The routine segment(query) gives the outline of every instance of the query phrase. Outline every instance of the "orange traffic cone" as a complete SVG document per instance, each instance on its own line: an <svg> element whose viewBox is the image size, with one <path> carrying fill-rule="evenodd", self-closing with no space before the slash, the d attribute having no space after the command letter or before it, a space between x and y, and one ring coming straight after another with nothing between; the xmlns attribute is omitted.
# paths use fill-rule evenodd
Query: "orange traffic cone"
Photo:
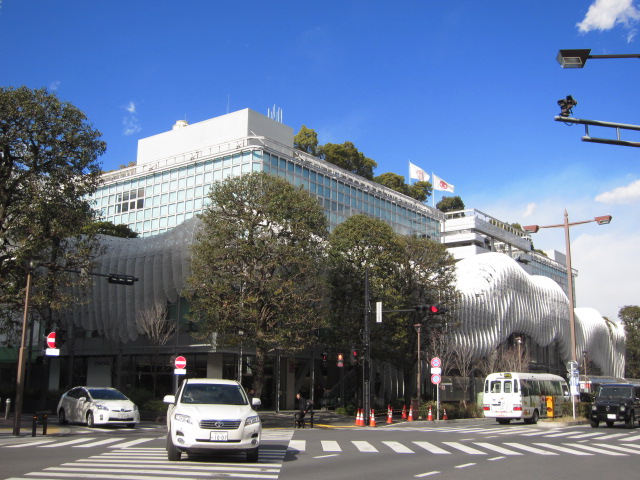
<svg viewBox="0 0 640 480"><path fill-rule="evenodd" d="M356 426L360 426L360 419L361 411L362 410L358 409L356 414L355 425Z"/></svg>
<svg viewBox="0 0 640 480"><path fill-rule="evenodd" d="M388 407L388 411L386 423L388 424L392 424L393 422L393 413L391 408L389 404Z"/></svg>
<svg viewBox="0 0 640 480"><path fill-rule="evenodd" d="M402 419L405 420L407 419L407 414L406 405L403 405L402 414Z"/></svg>
<svg viewBox="0 0 640 480"><path fill-rule="evenodd" d="M443 410L443 418L441 419L445 420L448 420L448 417L446 412L446 408L444 409Z"/></svg>
<svg viewBox="0 0 640 480"><path fill-rule="evenodd" d="M433 421L434 419L433 420L432 409L430 405L428 412L427 422L428 421Z"/></svg>
<svg viewBox="0 0 640 480"><path fill-rule="evenodd" d="M358 426L365 426L364 413L363 409L359 409L359 419Z"/></svg>
<svg viewBox="0 0 640 480"><path fill-rule="evenodd" d="M375 418L375 413L374 409L371 409L370 420L370 427L377 427L376 421Z"/></svg>
<svg viewBox="0 0 640 480"><path fill-rule="evenodd" d="M413 417L413 410L411 405L410 408L407 420L410 422L412 422L414 420Z"/></svg>

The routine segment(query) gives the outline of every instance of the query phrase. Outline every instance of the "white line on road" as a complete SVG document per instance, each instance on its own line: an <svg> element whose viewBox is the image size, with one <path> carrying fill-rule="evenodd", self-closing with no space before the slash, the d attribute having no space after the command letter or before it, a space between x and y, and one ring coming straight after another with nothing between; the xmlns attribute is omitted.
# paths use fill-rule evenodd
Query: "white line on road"
<svg viewBox="0 0 640 480"><path fill-rule="evenodd" d="M439 447L429 442L421 441L414 441L413 443L422 448L434 454L450 454L452 453Z"/></svg>
<svg viewBox="0 0 640 480"><path fill-rule="evenodd" d="M443 442L443 444L450 446L459 450L465 453L475 455L486 455L486 453L468 446L462 444L458 442Z"/></svg>
<svg viewBox="0 0 640 480"><path fill-rule="evenodd" d="M432 472L428 472L420 474L415 475L416 478L421 478L437 474L442 473L439 471L430 471Z"/></svg>
<svg viewBox="0 0 640 480"><path fill-rule="evenodd" d="M482 442L475 442L474 444L481 447L500 453L504 455L522 455L522 453L499 446L488 443Z"/></svg>
<svg viewBox="0 0 640 480"><path fill-rule="evenodd" d="M324 452L341 452L342 450L337 441L334 441L322 440L321 443Z"/></svg>
<svg viewBox="0 0 640 480"><path fill-rule="evenodd" d="M546 451L535 447L518 443L505 443L505 445L509 446L526 451L542 455L557 455L557 453L553 452Z"/></svg>
<svg viewBox="0 0 640 480"><path fill-rule="evenodd" d="M476 463L466 463L468 464L464 464L456 466L455 467L455 468L460 469L465 468L476 465Z"/></svg>
<svg viewBox="0 0 640 480"><path fill-rule="evenodd" d="M377 453L378 451L375 447L368 442L366 441L352 441L352 442L361 452L368 453Z"/></svg>
<svg viewBox="0 0 640 480"><path fill-rule="evenodd" d="M586 452L582 452L575 449L563 447L561 446L548 443L535 443L535 445L536 445L565 453L567 453L575 455L593 455L591 454Z"/></svg>
<svg viewBox="0 0 640 480"><path fill-rule="evenodd" d="M54 448L58 447L71 445L87 441L95 440L95 438L80 438L82 439L77 439L64 442L56 443L52 445L45 445L40 448Z"/></svg>
<svg viewBox="0 0 640 480"><path fill-rule="evenodd" d="M397 453L405 454L406 453L411 453L409 454L415 453L415 452L401 443L396 441L382 441L382 443L386 445L390 448Z"/></svg>

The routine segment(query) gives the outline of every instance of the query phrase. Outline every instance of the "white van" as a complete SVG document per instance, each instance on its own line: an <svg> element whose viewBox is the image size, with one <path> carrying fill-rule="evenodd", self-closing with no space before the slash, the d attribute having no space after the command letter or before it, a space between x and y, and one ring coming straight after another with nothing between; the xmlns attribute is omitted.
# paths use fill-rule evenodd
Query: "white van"
<svg viewBox="0 0 640 480"><path fill-rule="evenodd" d="M507 424L512 420L518 420L523 419L525 423L537 423L539 418L562 417L562 408L564 403L570 401L569 390L565 379L557 375L510 372L488 374L484 385L483 406L484 416L488 418L495 418L499 424Z"/></svg>

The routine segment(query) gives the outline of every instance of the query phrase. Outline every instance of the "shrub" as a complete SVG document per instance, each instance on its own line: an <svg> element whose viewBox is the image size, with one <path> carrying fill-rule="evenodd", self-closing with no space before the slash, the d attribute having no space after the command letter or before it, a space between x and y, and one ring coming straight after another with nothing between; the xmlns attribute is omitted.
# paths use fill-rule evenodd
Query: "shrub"
<svg viewBox="0 0 640 480"><path fill-rule="evenodd" d="M157 412L163 412L167 409L167 405L161 400L156 399L152 399L144 402L140 408L142 410Z"/></svg>

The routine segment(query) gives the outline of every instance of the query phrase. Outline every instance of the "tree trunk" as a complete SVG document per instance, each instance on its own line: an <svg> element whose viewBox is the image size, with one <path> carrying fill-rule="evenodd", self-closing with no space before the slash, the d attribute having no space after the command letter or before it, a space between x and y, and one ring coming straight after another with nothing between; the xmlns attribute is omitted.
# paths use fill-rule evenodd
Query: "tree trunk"
<svg viewBox="0 0 640 480"><path fill-rule="evenodd" d="M255 396L262 399L262 392L264 388L265 382L265 373L266 352L264 348L256 345L256 352L255 361L252 366L253 374L253 387L255 391ZM274 377L279 373L274 371Z"/></svg>

